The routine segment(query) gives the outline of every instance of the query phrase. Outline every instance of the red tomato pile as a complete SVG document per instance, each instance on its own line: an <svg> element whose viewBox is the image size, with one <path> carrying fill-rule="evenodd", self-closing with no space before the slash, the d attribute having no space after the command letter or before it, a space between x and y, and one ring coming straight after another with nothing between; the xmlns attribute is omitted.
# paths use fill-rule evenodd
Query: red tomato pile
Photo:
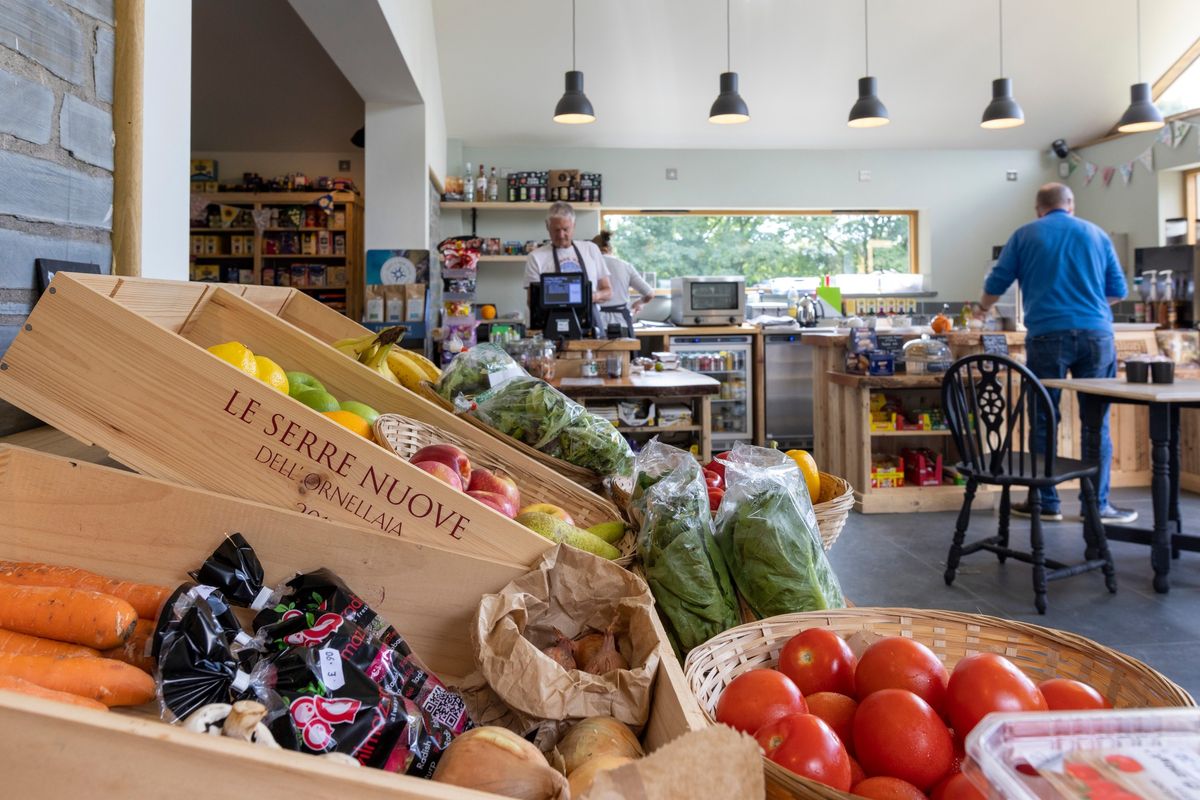
<svg viewBox="0 0 1200 800"><path fill-rule="evenodd" d="M710 505L710 510L715 514L718 509L726 489L725 476L725 463L722 459L727 457L731 451L726 451L715 455L709 463L703 466L702 471L706 486Z"/></svg>
<svg viewBox="0 0 1200 800"><path fill-rule="evenodd" d="M1111 708L1095 688L1071 679L1052 679L1037 685L1005 657L989 653L966 656L949 673L934 653L921 643L900 636L877 640L857 658L840 636L823 628L809 628L789 640L782 649L777 669L758 669L740 675L727 686L716 705L716 720L754 736L768 759L801 776L859 796L881 800L981 800L984 796L960 773L965 736L990 712Z"/></svg>

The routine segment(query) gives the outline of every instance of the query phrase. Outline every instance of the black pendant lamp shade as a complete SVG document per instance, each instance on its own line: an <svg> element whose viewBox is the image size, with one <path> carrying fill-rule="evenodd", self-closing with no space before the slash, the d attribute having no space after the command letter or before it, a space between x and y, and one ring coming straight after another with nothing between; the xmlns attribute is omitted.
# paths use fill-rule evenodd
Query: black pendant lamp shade
<svg viewBox="0 0 1200 800"><path fill-rule="evenodd" d="M890 122L886 108L877 96L877 79L869 76L858 79L858 98L850 111L848 123L849 127L877 127L886 125Z"/></svg>
<svg viewBox="0 0 1200 800"><path fill-rule="evenodd" d="M1007 78L998 78L993 81L993 97L983 114L980 127L990 129L1010 128L1024 124L1024 117L1022 109L1012 96L1012 87L1011 80Z"/></svg>
<svg viewBox="0 0 1200 800"><path fill-rule="evenodd" d="M710 111L709 122L717 124L736 124L748 121L750 117L747 105L738 92L738 74L733 72L725 72L720 75L720 93L712 105Z"/></svg>
<svg viewBox="0 0 1200 800"><path fill-rule="evenodd" d="M1150 131L1164 127L1164 119L1152 100L1150 86L1146 83L1139 83L1131 85L1131 102L1118 123L1118 131L1124 133Z"/></svg>
<svg viewBox="0 0 1200 800"><path fill-rule="evenodd" d="M593 122L595 118L594 110L583 89L584 76L581 71L572 70L565 73L565 90L564 94L556 106L553 121L565 124L580 124Z"/></svg>
<svg viewBox="0 0 1200 800"><path fill-rule="evenodd" d="M587 124L595 121L595 115L592 105L584 93L584 72L576 70L575 55L576 37L575 0L572 0L572 70L565 72L565 93L556 105L553 122L564 124Z"/></svg>

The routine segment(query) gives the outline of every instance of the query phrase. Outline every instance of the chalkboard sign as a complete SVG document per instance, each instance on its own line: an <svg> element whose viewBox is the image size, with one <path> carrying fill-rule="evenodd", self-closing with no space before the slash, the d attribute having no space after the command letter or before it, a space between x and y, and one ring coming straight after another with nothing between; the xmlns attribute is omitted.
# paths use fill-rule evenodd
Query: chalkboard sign
<svg viewBox="0 0 1200 800"><path fill-rule="evenodd" d="M1006 335L1002 334L981 334L981 342L984 353L995 355L1009 355Z"/></svg>
<svg viewBox="0 0 1200 800"><path fill-rule="evenodd" d="M897 334L877 334L876 350L892 356L894 365L894 372L903 372L903 346L905 342L905 336Z"/></svg>

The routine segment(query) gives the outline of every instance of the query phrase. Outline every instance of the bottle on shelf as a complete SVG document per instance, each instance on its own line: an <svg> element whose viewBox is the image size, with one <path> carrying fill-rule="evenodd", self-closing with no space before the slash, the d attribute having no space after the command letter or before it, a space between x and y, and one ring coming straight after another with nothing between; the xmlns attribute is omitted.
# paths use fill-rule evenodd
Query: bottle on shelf
<svg viewBox="0 0 1200 800"><path fill-rule="evenodd" d="M482 202L486 200L488 196L488 180L485 171L484 165L480 163L478 175L475 180L475 194L478 202Z"/></svg>
<svg viewBox="0 0 1200 800"><path fill-rule="evenodd" d="M463 179L463 198L465 202L475 202L475 186L471 163L467 161Z"/></svg>
<svg viewBox="0 0 1200 800"><path fill-rule="evenodd" d="M1143 281L1143 277L1139 275L1134 278L1134 286L1132 294L1135 300L1134 307L1134 323L1142 323L1146 322L1145 285Z"/></svg>
<svg viewBox="0 0 1200 800"><path fill-rule="evenodd" d="M487 183L487 198L489 202L497 202L499 199L499 184L495 166L490 169L490 174Z"/></svg>

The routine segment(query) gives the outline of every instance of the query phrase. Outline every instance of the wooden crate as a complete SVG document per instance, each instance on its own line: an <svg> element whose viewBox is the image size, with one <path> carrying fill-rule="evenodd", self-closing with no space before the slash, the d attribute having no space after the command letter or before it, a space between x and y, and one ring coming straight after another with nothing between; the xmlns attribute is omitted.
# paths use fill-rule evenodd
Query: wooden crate
<svg viewBox="0 0 1200 800"><path fill-rule="evenodd" d="M527 569L235 498L14 447L0 447L0 558L65 563L138 581L175 585L187 579L186 570L200 564L230 530L243 532L262 560L270 583L282 581L295 571L331 567L404 635L418 655L441 677L460 677L474 668L467 631L481 595L497 591ZM304 754L261 748L226 739L193 734L158 721L153 706L108 714L0 691L0 745L5 751L5 795L13 797L151 797L170 791L184 797L211 796L211 787L187 783L195 775L212 774L262 797L294 796L433 799L497 797L374 770L341 767ZM644 742L651 750L706 724L656 619L662 658ZM69 755L57 768L47 769L46 752L48 747Z"/></svg>
<svg viewBox="0 0 1200 800"><path fill-rule="evenodd" d="M65 271L59 273L0 362L0 396L81 441L105 447L113 458L145 474L371 528L417 542L438 544L512 563L531 564L551 545L547 540L296 401L203 350L209 345L236 339L288 369L312 372L338 397L379 405L389 382L247 300L221 288L209 289L187 309L174 295L161 314L168 324L158 324L124 305L159 288L145 282L133 285L131 291L108 297Z"/></svg>
<svg viewBox="0 0 1200 800"><path fill-rule="evenodd" d="M400 414L441 429L463 442L468 453L487 453L506 465L522 493L523 504L546 502L558 504L556 494L590 498L570 510L575 521L584 527L621 517L617 506L517 448L512 439L470 423L425 398L384 379L325 345L336 340L366 335L370 331L296 289L248 285L196 283L75 274L75 280L107 296L138 315L205 345L236 339L282 363L282 342L288 342L288 357L312 366L301 370L314 373L339 398L353 397L381 411ZM245 303L239 305L227 295L233 295L257 306L258 312ZM546 493L546 487L563 487L563 492Z"/></svg>

